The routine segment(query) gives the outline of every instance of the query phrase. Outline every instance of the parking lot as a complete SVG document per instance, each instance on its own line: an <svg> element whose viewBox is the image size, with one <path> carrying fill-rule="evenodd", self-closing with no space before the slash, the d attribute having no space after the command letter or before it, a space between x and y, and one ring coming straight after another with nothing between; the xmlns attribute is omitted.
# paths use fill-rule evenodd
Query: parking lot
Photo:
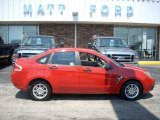
<svg viewBox="0 0 160 120"><path fill-rule="evenodd" d="M10 75L12 70L12 66L1 66L0 71L0 120L31 120L29 119L36 120L144 120L156 120L160 119L160 66L140 66L150 71L151 75L157 80L154 90L148 94L143 96L142 99L135 101L126 101L122 99L117 95L62 95L64 94L56 95L52 95L51 100L42 102L36 101L32 101L27 93L19 90L15 88L12 84L10 80Z"/></svg>

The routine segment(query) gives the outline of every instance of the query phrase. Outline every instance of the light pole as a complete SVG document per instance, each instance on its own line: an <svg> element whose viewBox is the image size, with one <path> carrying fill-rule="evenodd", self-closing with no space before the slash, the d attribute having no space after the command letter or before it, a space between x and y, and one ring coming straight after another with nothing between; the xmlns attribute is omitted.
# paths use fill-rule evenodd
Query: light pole
<svg viewBox="0 0 160 120"><path fill-rule="evenodd" d="M74 28L75 31L73 32L75 33L74 36L74 46L76 49L77 45L77 28L78 16L78 12L72 12L72 13L74 24L75 27Z"/></svg>
<svg viewBox="0 0 160 120"><path fill-rule="evenodd" d="M75 41L74 39L75 43L76 44L74 44L76 49L77 45L77 23L75 23Z"/></svg>

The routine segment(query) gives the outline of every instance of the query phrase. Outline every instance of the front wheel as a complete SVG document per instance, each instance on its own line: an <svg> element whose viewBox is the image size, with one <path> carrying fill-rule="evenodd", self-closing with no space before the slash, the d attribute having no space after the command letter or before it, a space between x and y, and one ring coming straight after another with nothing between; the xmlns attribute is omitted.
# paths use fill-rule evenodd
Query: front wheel
<svg viewBox="0 0 160 120"><path fill-rule="evenodd" d="M51 94L51 88L47 82L43 81L36 81L32 83L29 87L29 93L32 99L40 101L43 101L48 100Z"/></svg>
<svg viewBox="0 0 160 120"><path fill-rule="evenodd" d="M135 100L136 100L141 96L143 91L142 88L141 84L136 81L130 81L126 83L122 86L121 93L120 93L122 97L123 98L130 101Z"/></svg>

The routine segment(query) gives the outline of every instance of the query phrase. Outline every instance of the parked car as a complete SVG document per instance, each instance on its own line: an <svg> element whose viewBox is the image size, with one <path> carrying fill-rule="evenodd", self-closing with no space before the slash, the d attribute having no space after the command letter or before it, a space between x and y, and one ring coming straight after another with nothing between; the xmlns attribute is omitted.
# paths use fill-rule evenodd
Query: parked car
<svg viewBox="0 0 160 120"><path fill-rule="evenodd" d="M147 71L141 68L135 66L119 63L114 61L108 57L104 56L93 50L88 49L76 48L56 48L43 53L32 58L23 58L17 59L12 72L11 76L14 86L24 91L28 91L32 99L39 100L48 100L52 92L53 94L61 93L68 94L66 93L83 94L120 94L124 99L129 100L135 100L139 98L143 94L145 94L152 90L155 84L155 79L153 79Z"/></svg>
<svg viewBox="0 0 160 120"><path fill-rule="evenodd" d="M53 36L41 35L36 35L34 36L30 36L23 40L20 46L20 48L19 46L16 50L15 48L12 58L12 63L14 64L17 58L28 57L32 57L43 52L47 51L48 49L55 48L56 46L56 42L54 37Z"/></svg>
<svg viewBox="0 0 160 120"><path fill-rule="evenodd" d="M12 41L11 39L11 44L14 44L21 45L22 39L13 39Z"/></svg>
<svg viewBox="0 0 160 120"><path fill-rule="evenodd" d="M125 41L118 37L114 37L102 36L98 36L94 38L93 43L89 43L88 42L89 48L91 48L97 51L102 54L111 58L118 62L123 62L135 64L138 64L138 53L134 50L129 48ZM134 48L133 44L131 47L132 48Z"/></svg>
<svg viewBox="0 0 160 120"><path fill-rule="evenodd" d="M2 38L0 36L0 63L4 63L2 62L7 61L9 63L11 63L12 59L12 56L14 49L18 47L18 44L14 43L15 44L11 43L13 44L4 44L4 42Z"/></svg>

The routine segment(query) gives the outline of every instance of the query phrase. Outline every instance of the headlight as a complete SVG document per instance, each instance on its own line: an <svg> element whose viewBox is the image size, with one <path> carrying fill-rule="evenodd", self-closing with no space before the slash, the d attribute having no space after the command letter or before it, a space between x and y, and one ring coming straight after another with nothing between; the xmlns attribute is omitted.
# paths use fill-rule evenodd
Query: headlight
<svg viewBox="0 0 160 120"><path fill-rule="evenodd" d="M150 77L151 77L151 74L149 72L145 72L146 75Z"/></svg>
<svg viewBox="0 0 160 120"><path fill-rule="evenodd" d="M135 55L135 59L138 59L139 58L138 55Z"/></svg>
<svg viewBox="0 0 160 120"><path fill-rule="evenodd" d="M18 53L13 53L12 58L13 59L15 59L19 57Z"/></svg>
<svg viewBox="0 0 160 120"><path fill-rule="evenodd" d="M16 59L20 56L19 55L18 53L13 53L12 58L12 63L15 63Z"/></svg>
<svg viewBox="0 0 160 120"><path fill-rule="evenodd" d="M139 57L137 56L139 55L135 55L134 57L134 61L137 62L138 62Z"/></svg>

